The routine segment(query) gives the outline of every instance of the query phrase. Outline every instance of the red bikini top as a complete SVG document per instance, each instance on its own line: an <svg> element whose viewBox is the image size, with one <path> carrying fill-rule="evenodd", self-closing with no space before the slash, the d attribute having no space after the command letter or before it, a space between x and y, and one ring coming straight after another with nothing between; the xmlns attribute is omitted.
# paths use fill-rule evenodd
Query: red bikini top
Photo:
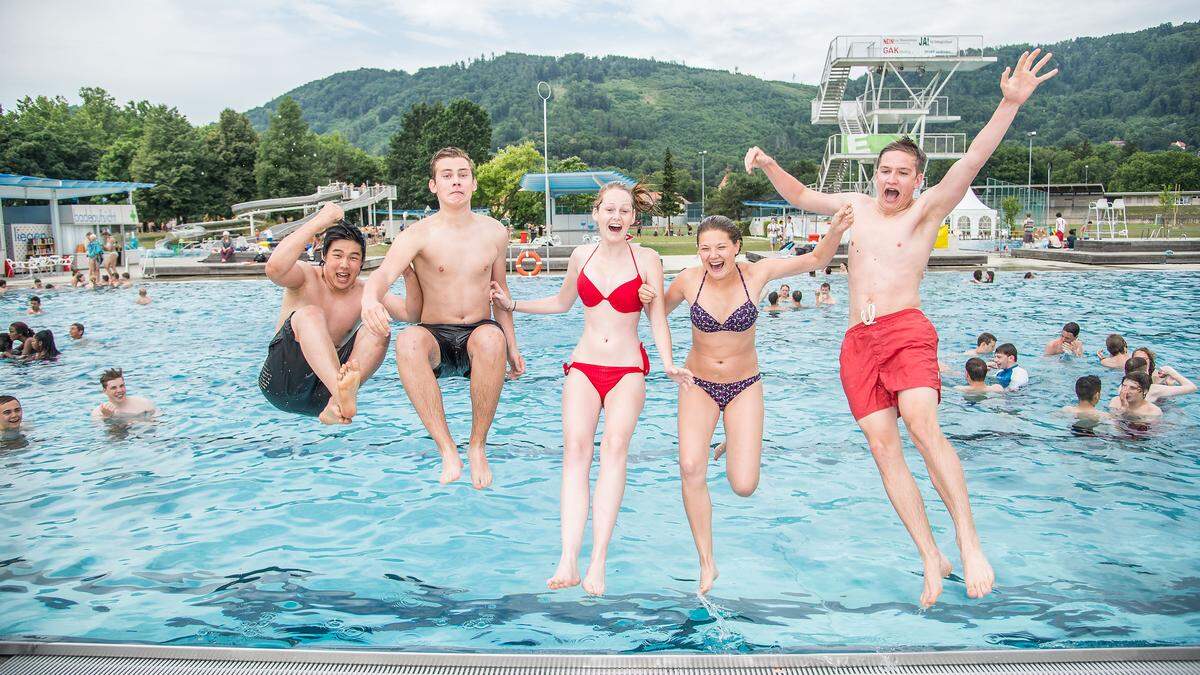
<svg viewBox="0 0 1200 675"><path fill-rule="evenodd" d="M584 263L577 280L577 292L585 307L594 307L604 300L607 300L616 312L626 313L640 312L643 304L637 295L642 282L631 246L630 253L633 260L636 274L634 278L616 287L606 298L584 273L587 264L599 249L599 245Z"/></svg>

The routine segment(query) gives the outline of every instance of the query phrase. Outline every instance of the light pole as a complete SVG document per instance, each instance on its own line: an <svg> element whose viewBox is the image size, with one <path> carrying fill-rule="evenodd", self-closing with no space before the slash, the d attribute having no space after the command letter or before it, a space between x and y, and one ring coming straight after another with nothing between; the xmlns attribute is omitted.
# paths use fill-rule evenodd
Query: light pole
<svg viewBox="0 0 1200 675"><path fill-rule="evenodd" d="M549 183L548 158L548 135L547 112L547 104L552 92L551 86L546 81L540 81L537 86L537 91L539 96L543 101L543 123L544 145L544 178L546 235L550 234L552 225L551 202ZM543 94L543 85L546 91Z"/></svg>
<svg viewBox="0 0 1200 675"><path fill-rule="evenodd" d="M1089 166L1085 164L1085 182L1084 180L1085 185L1087 184L1088 180L1088 170Z"/></svg>
<svg viewBox="0 0 1200 675"><path fill-rule="evenodd" d="M705 158L709 151L704 150L698 152L701 159L702 167L701 192L702 199L701 214L701 220L703 220L705 213Z"/></svg>
<svg viewBox="0 0 1200 675"><path fill-rule="evenodd" d="M1037 135L1036 131L1027 132L1028 142L1028 159L1027 182L1026 203L1025 205L1027 213L1031 210L1032 196L1032 146L1033 138Z"/></svg>

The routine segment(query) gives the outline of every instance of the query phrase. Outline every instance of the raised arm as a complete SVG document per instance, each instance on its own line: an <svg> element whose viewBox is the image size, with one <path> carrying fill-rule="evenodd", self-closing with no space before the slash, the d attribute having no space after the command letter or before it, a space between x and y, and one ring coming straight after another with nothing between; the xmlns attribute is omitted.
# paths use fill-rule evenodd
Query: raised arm
<svg viewBox="0 0 1200 675"><path fill-rule="evenodd" d="M1046 53L1038 62L1039 49L1023 53L1014 68L1005 68L1000 84L1003 98L990 120L974 139L968 149L966 156L954 163L939 183L928 190L920 200L926 215L922 222L936 222L939 226L943 218L952 211L966 193L978 173L999 145L1016 115L1019 108L1041 83L1058 74L1057 68L1039 76L1038 72L1050 61L1053 53Z"/></svg>
<svg viewBox="0 0 1200 675"><path fill-rule="evenodd" d="M1193 393L1197 391L1196 385L1173 368L1169 366L1163 366L1158 370L1180 383L1176 385L1154 385L1151 387L1154 393L1156 400Z"/></svg>
<svg viewBox="0 0 1200 675"><path fill-rule="evenodd" d="M569 259L567 271L559 291L554 295L535 300L527 300L515 301L497 281L493 280L491 286L491 296L494 303L506 311L536 314L557 314L567 312L573 305L578 296L576 283L578 274L578 252L582 249L577 247Z"/></svg>
<svg viewBox="0 0 1200 675"><path fill-rule="evenodd" d="M308 243L315 237L343 218L344 212L336 203L326 202L319 212L309 221L287 236L277 245L266 263L265 272L269 279L278 286L291 289L300 288L306 279L305 270L298 262Z"/></svg>
<svg viewBox="0 0 1200 675"><path fill-rule="evenodd" d="M384 296L393 283L411 264L423 243L426 232L425 221L420 221L413 226L402 231L395 239L388 251L381 266L370 274L365 284L362 297L362 323L379 336L387 336L390 331L389 321L391 316L382 303Z"/></svg>
<svg viewBox="0 0 1200 675"><path fill-rule="evenodd" d="M764 258L750 265L750 273L756 276L764 288L772 280L783 278L826 267L831 261L844 234L853 223L854 218L852 205L848 203L838 209L831 222L829 230L812 252L799 256L793 256L786 258Z"/></svg>
<svg viewBox="0 0 1200 675"><path fill-rule="evenodd" d="M808 187L782 169L774 159L756 146L750 148L745 157L744 162L747 173L752 173L755 168L761 169L781 196L792 205L812 212L831 215L838 211L843 205L847 204L856 193L823 193Z"/></svg>

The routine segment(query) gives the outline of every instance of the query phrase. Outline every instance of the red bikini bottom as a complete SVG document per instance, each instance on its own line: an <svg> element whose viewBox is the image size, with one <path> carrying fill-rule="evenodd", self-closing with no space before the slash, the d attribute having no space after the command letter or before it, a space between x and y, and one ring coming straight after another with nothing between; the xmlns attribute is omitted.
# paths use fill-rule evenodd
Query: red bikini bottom
<svg viewBox="0 0 1200 675"><path fill-rule="evenodd" d="M625 375L636 373L647 375L650 370L649 357L643 345L639 345L643 363L642 367L616 367L576 362L563 364L564 376L572 369L578 370L589 380L599 395L603 407L607 395Z"/></svg>

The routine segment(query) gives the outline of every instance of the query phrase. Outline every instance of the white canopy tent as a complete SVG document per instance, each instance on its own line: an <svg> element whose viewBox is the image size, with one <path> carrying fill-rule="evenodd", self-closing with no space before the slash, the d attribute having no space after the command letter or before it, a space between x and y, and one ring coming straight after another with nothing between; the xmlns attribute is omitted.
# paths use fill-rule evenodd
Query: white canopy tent
<svg viewBox="0 0 1200 675"><path fill-rule="evenodd" d="M980 201L971 188L946 219L952 233L957 233L957 238L996 238L997 212Z"/></svg>

